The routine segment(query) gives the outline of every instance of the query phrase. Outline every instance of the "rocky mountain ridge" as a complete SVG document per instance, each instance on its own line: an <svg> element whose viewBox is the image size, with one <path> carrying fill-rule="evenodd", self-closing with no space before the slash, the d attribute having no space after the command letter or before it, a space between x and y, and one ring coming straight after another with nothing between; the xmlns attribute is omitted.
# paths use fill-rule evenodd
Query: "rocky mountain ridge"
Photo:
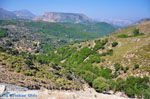
<svg viewBox="0 0 150 99"><path fill-rule="evenodd" d="M42 16L38 16L34 19L36 20L40 20L50 22L62 22L77 23L88 23L92 22L90 23L94 22L94 21L86 16L87 15L76 13L68 13L54 12L46 12L48 13L44 13Z"/></svg>
<svg viewBox="0 0 150 99"><path fill-rule="evenodd" d="M90 23L97 22L93 20L86 16L87 15L76 13L71 13L55 12L47 12L42 15L38 16L37 16L31 12L27 10L22 10L12 11L8 11L2 8L0 10L0 18L1 20L12 19L24 19L31 20L40 21L55 22L61 22L76 23Z"/></svg>

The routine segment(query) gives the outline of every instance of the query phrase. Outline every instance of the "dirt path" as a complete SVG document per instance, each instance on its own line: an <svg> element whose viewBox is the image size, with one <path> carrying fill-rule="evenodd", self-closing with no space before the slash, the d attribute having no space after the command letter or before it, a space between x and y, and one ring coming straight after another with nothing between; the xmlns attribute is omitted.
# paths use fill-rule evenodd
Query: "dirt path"
<svg viewBox="0 0 150 99"><path fill-rule="evenodd" d="M45 89L37 90L26 90L26 91L19 88L18 89L17 91L12 90L14 91L8 90L9 91L4 91L2 97L1 95L0 99L129 99L127 98L112 94L111 95L100 93L95 92L95 90L91 88L90 88L87 86L85 86L85 89L87 90L79 91L71 91L55 90L49 90ZM10 84L9 87L11 87ZM4 85L3 88L4 90ZM14 85L13 88L15 87Z"/></svg>

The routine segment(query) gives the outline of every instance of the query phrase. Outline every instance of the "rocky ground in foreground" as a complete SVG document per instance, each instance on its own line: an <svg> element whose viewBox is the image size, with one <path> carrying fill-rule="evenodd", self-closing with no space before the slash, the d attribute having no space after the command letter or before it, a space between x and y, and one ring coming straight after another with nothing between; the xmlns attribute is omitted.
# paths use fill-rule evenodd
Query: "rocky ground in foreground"
<svg viewBox="0 0 150 99"><path fill-rule="evenodd" d="M89 88L86 84L85 89L86 90L78 91L74 91L52 90L40 89L42 90L29 90L26 88L13 85L9 84L0 83L0 91L3 91L2 86L5 87L5 91L4 91L2 96L1 94L1 99L7 99L5 98L12 99L17 99L15 98L20 99L129 99L125 96L122 96L124 95L120 93L114 94L116 95L112 94L107 94L99 93L95 92L95 90L91 88Z"/></svg>

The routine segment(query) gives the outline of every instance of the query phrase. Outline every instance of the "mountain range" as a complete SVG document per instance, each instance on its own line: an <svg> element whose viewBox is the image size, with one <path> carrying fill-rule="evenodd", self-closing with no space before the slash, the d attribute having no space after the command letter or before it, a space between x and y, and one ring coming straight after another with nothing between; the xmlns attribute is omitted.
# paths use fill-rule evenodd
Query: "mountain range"
<svg viewBox="0 0 150 99"><path fill-rule="evenodd" d="M134 19L98 19L96 20L92 19L85 15L81 13L71 13L55 12L46 12L42 15L40 15L38 16L27 10L26 9L13 11L8 11L2 8L0 8L0 20L13 19L23 19L37 21L43 21L56 23L57 22L77 23L81 23L86 24L90 23L105 22L113 25L120 28L121 27L123 27L136 24L143 20L145 19L136 18Z"/></svg>
<svg viewBox="0 0 150 99"><path fill-rule="evenodd" d="M33 19L37 16L35 15L29 11L25 9L21 10L13 11L13 12L17 17L25 19Z"/></svg>
<svg viewBox="0 0 150 99"><path fill-rule="evenodd" d="M36 21L40 21L55 22L61 22L76 23L94 23L95 21L86 16L86 15L78 13L70 13L54 12L47 12L42 15L38 16L37 16L29 11L27 10L22 10L12 11L8 11L2 8L0 8L0 18L1 20L12 19L27 19Z"/></svg>

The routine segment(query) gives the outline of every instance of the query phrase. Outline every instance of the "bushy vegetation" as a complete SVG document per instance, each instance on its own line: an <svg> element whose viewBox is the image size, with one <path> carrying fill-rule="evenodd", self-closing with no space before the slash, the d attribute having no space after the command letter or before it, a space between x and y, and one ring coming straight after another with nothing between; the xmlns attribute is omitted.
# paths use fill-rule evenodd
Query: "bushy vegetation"
<svg viewBox="0 0 150 99"><path fill-rule="evenodd" d="M133 32L133 36L136 36L143 35L143 33L140 33L139 29L134 29Z"/></svg>
<svg viewBox="0 0 150 99"><path fill-rule="evenodd" d="M128 38L129 36L125 34L120 34L122 35L118 35L118 38Z"/></svg>
<svg viewBox="0 0 150 99"><path fill-rule="evenodd" d="M99 77L93 81L93 85L92 85L96 90L96 91L100 92L104 92L109 90L110 89L110 85L109 85L107 80L106 79L102 77Z"/></svg>
<svg viewBox="0 0 150 99"><path fill-rule="evenodd" d="M139 68L139 64L135 64L134 67L134 69L138 69Z"/></svg>
<svg viewBox="0 0 150 99"><path fill-rule="evenodd" d="M133 97L136 95L139 97L143 97L141 96L144 95L147 89L148 90L149 89L148 85L149 79L149 77L139 78L141 77L128 77L130 78L126 78L128 79L122 84L121 85L125 84L124 85L122 89L128 96Z"/></svg>
<svg viewBox="0 0 150 99"><path fill-rule="evenodd" d="M106 39L102 40L95 40L95 45L93 49L95 51L99 50L100 49L104 49L104 45L109 41Z"/></svg>
<svg viewBox="0 0 150 99"><path fill-rule="evenodd" d="M8 29L0 28L0 38L5 37L8 35L7 30Z"/></svg>
<svg viewBox="0 0 150 99"><path fill-rule="evenodd" d="M126 38L139 36L144 35L144 33L142 33L138 30L140 29L134 29L132 33L132 35L128 36L130 35L124 34L118 35L118 38Z"/></svg>
<svg viewBox="0 0 150 99"><path fill-rule="evenodd" d="M117 63L114 65L116 71L120 70L121 69L121 65Z"/></svg>
<svg viewBox="0 0 150 99"><path fill-rule="evenodd" d="M112 45L112 47L116 47L118 44L118 42L113 42Z"/></svg>
<svg viewBox="0 0 150 99"><path fill-rule="evenodd" d="M26 44L22 44L23 47L27 47L27 46L35 50L32 50L32 53L46 53L50 51L63 45L70 44L70 43L79 42L91 39L97 38L101 36L104 36L113 32L116 28L113 26L109 24L102 22L95 24L97 23L87 24L82 24L64 23L53 23L41 21L36 21L18 20L0 20L0 24L2 27L7 25L11 25L16 27L14 28L9 28L8 26L8 34L10 34L8 37L10 41L8 42L3 41L3 43L8 43L3 45L6 46L11 47L15 45L19 45L19 42L24 43L22 42L25 38L27 42L24 42ZM0 37L4 37L7 35L6 32L0 30ZM36 46L35 45L32 41L40 41L40 44ZM30 42L28 43L27 43L28 41ZM28 52L27 50L26 52Z"/></svg>

